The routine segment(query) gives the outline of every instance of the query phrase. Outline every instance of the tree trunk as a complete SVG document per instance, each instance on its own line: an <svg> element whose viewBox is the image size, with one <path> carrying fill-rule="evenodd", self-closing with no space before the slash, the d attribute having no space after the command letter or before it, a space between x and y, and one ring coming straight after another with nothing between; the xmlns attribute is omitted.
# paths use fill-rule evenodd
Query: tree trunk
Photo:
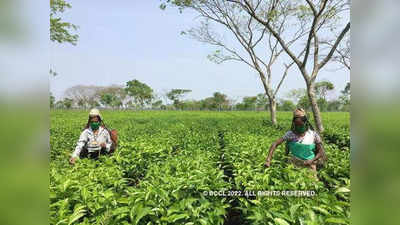
<svg viewBox="0 0 400 225"><path fill-rule="evenodd" d="M318 106L316 96L315 97L314 83L307 85L307 92L309 99L311 103L311 107L313 112L313 116L317 130L321 135L324 130L321 117L320 110Z"/></svg>
<svg viewBox="0 0 400 225"><path fill-rule="evenodd" d="M270 95L269 93L270 89L267 84L265 76L261 71L262 70L259 70L260 78L262 82L264 89L269 101L270 105L269 110L270 108L270 113L271 121L273 125L277 125L276 114L276 102L272 93Z"/></svg>
<svg viewBox="0 0 400 225"><path fill-rule="evenodd" d="M277 125L276 112L276 103L275 99L271 98L269 98L269 105L270 103L269 107L270 111L271 121L273 125Z"/></svg>

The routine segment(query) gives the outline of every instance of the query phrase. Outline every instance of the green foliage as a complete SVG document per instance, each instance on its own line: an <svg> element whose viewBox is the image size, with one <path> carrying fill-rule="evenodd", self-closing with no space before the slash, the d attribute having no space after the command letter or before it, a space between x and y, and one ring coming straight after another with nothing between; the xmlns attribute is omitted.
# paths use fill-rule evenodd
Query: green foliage
<svg viewBox="0 0 400 225"><path fill-rule="evenodd" d="M217 109L221 110L224 107L222 106L226 106L228 103L227 95L223 94L219 92L215 92L213 95L213 98Z"/></svg>
<svg viewBox="0 0 400 225"><path fill-rule="evenodd" d="M87 111L51 111L50 136L50 202L49 211L50 224L223 224L229 210L235 208L241 212L242 224L321 224L338 223L349 224L350 210L350 170L348 145L342 145L338 136L349 137L349 118L347 113L330 113L322 114L327 127L324 146L328 156L328 161L318 174L320 181L315 181L307 169L299 169L288 163L282 147L278 148L273 159L271 168L264 168L263 164L270 144L283 135L290 126L292 113L278 113L280 128L265 125L265 114L256 112L212 112L102 111L103 116L107 121L107 125L119 131L120 146L115 153L109 156L100 156L99 160L79 159L74 167L68 164L68 158L87 119ZM317 197L239 197L235 204L230 198L206 196L201 193L209 190L315 190ZM334 140L334 133L338 139ZM327 138L331 134L331 140Z"/></svg>
<svg viewBox="0 0 400 225"><path fill-rule="evenodd" d="M311 109L311 102L310 102L308 97L307 95L303 95L300 99L297 105L298 106L308 111L312 110Z"/></svg>
<svg viewBox="0 0 400 225"><path fill-rule="evenodd" d="M307 4L307 6L302 4L301 4L297 6L297 10L295 10L296 15L299 20L302 21L307 21L313 18L313 13L311 9Z"/></svg>
<svg viewBox="0 0 400 225"><path fill-rule="evenodd" d="M178 7L179 11L182 12L184 8L191 6L194 0L162 0L162 3L160 5L160 9L165 10L168 4L169 5L170 5ZM202 1L204 0L199 0Z"/></svg>
<svg viewBox="0 0 400 225"><path fill-rule="evenodd" d="M50 104L50 108L54 108L55 102L55 98L50 91L50 98L49 96Z"/></svg>
<svg viewBox="0 0 400 225"><path fill-rule="evenodd" d="M293 101L294 103L298 103L298 102L302 96L306 95L306 89L302 88L297 88L299 89L291 89L286 95L286 97Z"/></svg>
<svg viewBox="0 0 400 225"><path fill-rule="evenodd" d="M62 108L69 109L71 109L73 105L73 100L69 98L64 98L64 100L60 103Z"/></svg>
<svg viewBox="0 0 400 225"><path fill-rule="evenodd" d="M341 101L337 100L334 100L327 102L327 108L326 110L331 112L332 111L339 111L343 110Z"/></svg>
<svg viewBox="0 0 400 225"><path fill-rule="evenodd" d="M269 10L267 15L267 19L272 21L276 20L276 19L278 15L278 11L276 10Z"/></svg>
<svg viewBox="0 0 400 225"><path fill-rule="evenodd" d="M278 108L278 111L293 111L296 107L294 103L290 100L282 100L279 104L277 108Z"/></svg>
<svg viewBox="0 0 400 225"><path fill-rule="evenodd" d="M152 108L155 109L159 109L161 106L163 102L160 100L158 100L152 103Z"/></svg>
<svg viewBox="0 0 400 225"><path fill-rule="evenodd" d="M350 85L351 87L350 82L348 82L345 87L343 91L340 92L344 95L350 95L350 89L351 91Z"/></svg>
<svg viewBox="0 0 400 225"><path fill-rule="evenodd" d="M267 110L269 106L268 103L269 100L268 99L265 94L261 94L261 93L257 95L256 106L258 110Z"/></svg>
<svg viewBox="0 0 400 225"><path fill-rule="evenodd" d="M334 84L328 81L322 81L320 82L315 83L315 91L318 99L322 99L326 100L326 96L328 92L334 90Z"/></svg>
<svg viewBox="0 0 400 225"><path fill-rule="evenodd" d="M254 110L256 109L257 97L258 96L246 96L248 97L244 97L242 103L237 104L236 108L239 110Z"/></svg>
<svg viewBox="0 0 400 225"><path fill-rule="evenodd" d="M285 154L283 146L277 149L270 168L263 168L268 149L272 142L276 140L290 127L291 113L284 114L280 113L280 119L279 124L287 129L273 129L269 126L262 127L255 116L249 116L248 120L242 117L243 123L234 122L226 124L224 128L225 156L228 162L233 166L232 171L236 188L240 190L313 190L317 193L317 197L260 197L240 199L240 208L243 216L247 218L249 224L323 224L327 218L338 218L348 224L350 215L350 170L348 146L341 146L334 140L324 143L328 160L318 173L319 181L314 180L309 169L298 169L288 162L288 158ZM349 128L341 130L336 120L348 125L348 116L340 120L339 114L322 114L330 117L325 126L332 128L328 132L339 133L349 137Z"/></svg>
<svg viewBox="0 0 400 225"><path fill-rule="evenodd" d="M327 99L327 95L330 91L334 90L334 84L329 81L322 81L320 82L316 82L314 88L318 107L319 107L320 111L324 112L329 111L344 111L345 103L342 99L329 101ZM301 89L292 89L287 95L288 98L293 100L297 102L297 106L305 109L309 111L311 110L311 103L308 97L307 93L305 89L299 88ZM288 107L284 107L289 110L295 108L291 105L288 105ZM278 110L286 111L286 110L279 108ZM290 104L289 102L286 103Z"/></svg>
<svg viewBox="0 0 400 225"><path fill-rule="evenodd" d="M126 82L126 86L125 90L128 94L130 96L134 98L134 104L138 104L142 107L146 104L150 104L154 96L153 95L153 89L152 89L146 84L135 79L130 81Z"/></svg>
<svg viewBox="0 0 400 225"><path fill-rule="evenodd" d="M119 108L123 105L123 101L126 100L127 94L125 90L122 86L112 85L110 86L104 87L100 87L94 92L95 98L99 96L100 97L99 101L106 107Z"/></svg>
<svg viewBox="0 0 400 225"><path fill-rule="evenodd" d="M320 110L321 111L327 111L328 107L328 102L323 98L319 98L318 100L317 98L317 103Z"/></svg>
<svg viewBox="0 0 400 225"><path fill-rule="evenodd" d="M200 104L201 109L205 109L212 110L216 109L216 105L213 97L209 97L207 98L206 98L200 101L201 106Z"/></svg>
<svg viewBox="0 0 400 225"><path fill-rule="evenodd" d="M70 4L63 0L50 0L50 40L54 42L63 43L69 43L73 45L76 45L79 36L77 34L73 34L70 32L75 31L79 28L77 26L68 22L64 22L60 16L58 15L63 12L67 9L71 8Z"/></svg>
<svg viewBox="0 0 400 225"><path fill-rule="evenodd" d="M341 91L342 95L339 97L340 101L343 106L343 111L349 111L350 109L350 100L351 96L350 91L350 82L348 82L345 87L344 90Z"/></svg>
<svg viewBox="0 0 400 225"><path fill-rule="evenodd" d="M191 90L185 89L172 89L171 91L167 93L167 97L171 100L173 101L180 100L180 98L181 98L186 94L190 92L191 92Z"/></svg>
<svg viewBox="0 0 400 225"><path fill-rule="evenodd" d="M116 97L113 95L109 93L106 93L102 95L100 101L103 105L107 106L111 106L114 101L115 101Z"/></svg>
<svg viewBox="0 0 400 225"><path fill-rule="evenodd" d="M173 105L174 105L176 109L183 109L183 105L181 101L181 98L188 93L192 92L190 91L192 90L184 89L171 89L167 94L167 98L173 101Z"/></svg>

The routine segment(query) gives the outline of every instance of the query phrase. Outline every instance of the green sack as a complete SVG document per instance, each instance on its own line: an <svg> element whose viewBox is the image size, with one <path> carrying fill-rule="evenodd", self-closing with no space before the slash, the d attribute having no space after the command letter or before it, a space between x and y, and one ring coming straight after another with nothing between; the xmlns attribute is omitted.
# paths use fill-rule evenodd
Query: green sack
<svg viewBox="0 0 400 225"><path fill-rule="evenodd" d="M309 144L309 145L296 142L288 142L287 144L290 152L296 157L303 160L309 160L314 158L315 156L315 144Z"/></svg>

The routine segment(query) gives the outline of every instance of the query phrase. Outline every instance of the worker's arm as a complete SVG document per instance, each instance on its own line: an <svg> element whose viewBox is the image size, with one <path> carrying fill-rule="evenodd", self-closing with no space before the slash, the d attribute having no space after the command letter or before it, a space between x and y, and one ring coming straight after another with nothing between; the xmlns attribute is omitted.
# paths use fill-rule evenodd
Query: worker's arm
<svg viewBox="0 0 400 225"><path fill-rule="evenodd" d="M266 167L270 167L270 163L272 159L273 155L274 152L277 147L284 142L284 139L283 138L279 138L278 140L273 143L270 147L268 155L266 161L265 165Z"/></svg>
<svg viewBox="0 0 400 225"><path fill-rule="evenodd" d="M316 149L317 153L315 157L312 160L312 164L318 163L316 162L323 157L324 155L325 157L325 153L322 143L317 143L316 145Z"/></svg>
<svg viewBox="0 0 400 225"><path fill-rule="evenodd" d="M86 130L82 132L76 145L76 147L74 151L71 156L70 161L71 164L74 164L76 160L79 156L82 150L82 149L85 145L87 143L88 137Z"/></svg>
<svg viewBox="0 0 400 225"><path fill-rule="evenodd" d="M106 141L105 143L102 143L102 147L106 149L107 152L111 152L110 151L112 144L112 142L110 134L108 131L108 130L105 129L103 132L105 132L106 138L105 137Z"/></svg>

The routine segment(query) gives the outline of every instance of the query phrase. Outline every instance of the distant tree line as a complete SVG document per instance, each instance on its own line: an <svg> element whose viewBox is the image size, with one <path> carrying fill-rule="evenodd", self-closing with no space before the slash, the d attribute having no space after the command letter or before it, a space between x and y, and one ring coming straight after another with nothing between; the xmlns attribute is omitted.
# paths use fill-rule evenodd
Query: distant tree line
<svg viewBox="0 0 400 225"><path fill-rule="evenodd" d="M87 109L96 107L105 109L162 110L204 110L225 111L230 110L253 111L265 111L269 110L270 102L265 94L261 93L255 96L248 96L244 97L239 101L229 97L225 94L216 91L212 96L200 100L184 99L185 95L193 91L188 89L172 89L162 94L157 94L150 86L135 79L127 82L125 86L120 85L102 86L95 86L79 85L68 88L65 92L62 100L56 101L54 96L50 92L50 107L56 109ZM334 90L334 85L328 81L317 82L315 86L318 106L323 111L349 111L350 101L350 83L347 83L345 89L341 91L341 95L335 99L328 100L328 94ZM311 111L311 106L306 89L293 89L288 92L285 98L282 98L277 101L276 107L278 111L291 111L297 107L301 107Z"/></svg>

